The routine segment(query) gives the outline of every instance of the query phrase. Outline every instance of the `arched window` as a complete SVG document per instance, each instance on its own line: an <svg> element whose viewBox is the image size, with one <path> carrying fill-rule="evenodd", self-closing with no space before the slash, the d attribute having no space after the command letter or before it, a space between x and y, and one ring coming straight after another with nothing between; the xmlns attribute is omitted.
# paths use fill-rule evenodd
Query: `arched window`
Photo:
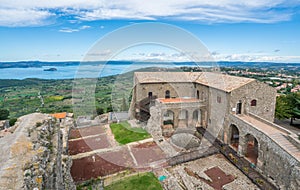
<svg viewBox="0 0 300 190"><path fill-rule="evenodd" d="M148 97L151 98L152 98L152 92L148 92Z"/></svg>
<svg viewBox="0 0 300 190"><path fill-rule="evenodd" d="M256 106L257 104L257 100L253 99L251 102L251 106Z"/></svg>
<svg viewBox="0 0 300 190"><path fill-rule="evenodd" d="M170 98L170 91L168 90L166 90L165 95L166 100L168 98Z"/></svg>
<svg viewBox="0 0 300 190"><path fill-rule="evenodd" d="M197 90L197 99L201 98L200 97L199 90Z"/></svg>

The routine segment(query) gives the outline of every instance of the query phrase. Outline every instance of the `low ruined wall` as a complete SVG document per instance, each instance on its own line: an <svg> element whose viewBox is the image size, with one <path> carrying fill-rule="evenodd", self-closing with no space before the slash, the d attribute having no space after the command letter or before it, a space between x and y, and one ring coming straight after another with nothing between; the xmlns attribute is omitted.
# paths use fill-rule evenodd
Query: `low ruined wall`
<svg viewBox="0 0 300 190"><path fill-rule="evenodd" d="M238 127L240 134L240 138L242 138L248 134L251 134L258 140L259 146L258 168L264 176L265 175L272 182L279 186L282 189L297 189L300 185L299 173L300 171L299 169L300 165L299 161L291 155L280 146L267 135L237 117L231 114L229 119L230 123L235 125Z"/></svg>
<svg viewBox="0 0 300 190"><path fill-rule="evenodd" d="M34 126L28 131L28 136L31 137L33 143L33 147L36 151L37 154L33 156L31 162L26 163L23 169L24 171L24 189L30 190L35 188L42 189L75 189L75 186L69 172L70 171L71 163L68 158L63 157L63 134L60 129L60 125L53 119L49 119L38 125L38 127Z"/></svg>
<svg viewBox="0 0 300 190"><path fill-rule="evenodd" d="M201 149L195 150L190 152L182 153L173 157L172 157L168 160L168 164L172 166L183 163L195 160L201 158L209 156L215 154L219 152L218 149L213 146L210 146L212 147Z"/></svg>

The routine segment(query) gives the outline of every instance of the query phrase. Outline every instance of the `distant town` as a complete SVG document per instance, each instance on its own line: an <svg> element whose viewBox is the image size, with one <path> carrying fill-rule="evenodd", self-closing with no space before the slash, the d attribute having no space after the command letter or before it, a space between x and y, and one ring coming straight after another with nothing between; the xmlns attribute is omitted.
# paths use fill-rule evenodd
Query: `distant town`
<svg viewBox="0 0 300 190"><path fill-rule="evenodd" d="M262 82L266 83L275 88L276 88L278 95L287 94L300 91L300 69L298 65L293 65L295 66L290 65L289 67L279 67L282 65L278 65L278 67L273 67L271 66L259 68L255 68L246 66L222 67L220 69L222 73L237 76L257 79L258 80ZM202 68L194 67L195 68L183 67L181 68L185 71L202 71Z"/></svg>

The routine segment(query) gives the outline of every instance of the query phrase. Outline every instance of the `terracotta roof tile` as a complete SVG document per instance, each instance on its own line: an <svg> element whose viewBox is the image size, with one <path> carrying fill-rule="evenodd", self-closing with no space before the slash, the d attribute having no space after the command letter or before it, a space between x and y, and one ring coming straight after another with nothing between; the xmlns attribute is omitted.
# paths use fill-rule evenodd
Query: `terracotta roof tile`
<svg viewBox="0 0 300 190"><path fill-rule="evenodd" d="M49 114L52 116L56 118L57 119L62 119L66 118L67 113L65 112L61 112L63 113L59 113Z"/></svg>
<svg viewBox="0 0 300 190"><path fill-rule="evenodd" d="M201 84L218 89L228 92L229 92L242 86L243 86L248 83L255 81L255 79L246 78L242 77L239 77L212 72L135 72L135 76L137 79L139 83L162 83L160 82L173 83L194 82L200 84Z"/></svg>

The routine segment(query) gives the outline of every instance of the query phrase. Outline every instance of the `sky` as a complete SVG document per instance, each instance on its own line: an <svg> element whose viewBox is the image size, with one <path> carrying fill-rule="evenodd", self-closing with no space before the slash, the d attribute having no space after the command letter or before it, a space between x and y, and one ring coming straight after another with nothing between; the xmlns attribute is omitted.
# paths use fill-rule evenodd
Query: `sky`
<svg viewBox="0 0 300 190"><path fill-rule="evenodd" d="M259 0L243 1L221 0L216 1L206 0L154 0L150 1L132 0L50 0L0 0L0 62L13 61L81 61L97 41L117 29L137 23L157 22L174 25L195 35L207 48L216 61L255 61L278 62L300 62L300 0ZM188 61L184 55L180 56L180 52L156 45L145 45L131 48L121 53L114 58L118 60L140 60L175 61Z"/></svg>

